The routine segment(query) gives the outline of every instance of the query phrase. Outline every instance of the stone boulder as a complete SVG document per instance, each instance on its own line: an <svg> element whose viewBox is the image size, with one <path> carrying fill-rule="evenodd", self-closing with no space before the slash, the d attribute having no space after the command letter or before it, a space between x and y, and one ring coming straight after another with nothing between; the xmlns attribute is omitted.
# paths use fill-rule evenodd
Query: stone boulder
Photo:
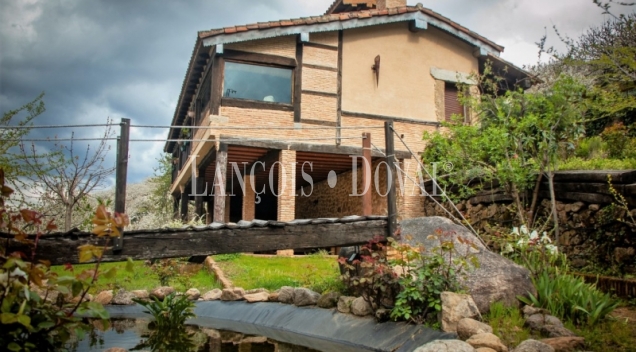
<svg viewBox="0 0 636 352"><path fill-rule="evenodd" d="M143 300L148 300L150 296L149 297L149 292L146 290L134 290L130 292L137 298Z"/></svg>
<svg viewBox="0 0 636 352"><path fill-rule="evenodd" d="M569 336L565 337L558 337L543 339L540 341L543 343L551 346L557 352L565 352L578 351L584 345L585 339L582 337Z"/></svg>
<svg viewBox="0 0 636 352"><path fill-rule="evenodd" d="M463 341L459 340L435 340L419 347L412 352L476 352L476 350L469 344Z"/></svg>
<svg viewBox="0 0 636 352"><path fill-rule="evenodd" d="M344 313L347 314L351 312L351 307L352 303L356 298L357 297L345 296L340 296L337 305L337 309L340 313Z"/></svg>
<svg viewBox="0 0 636 352"><path fill-rule="evenodd" d="M480 347L476 349L476 352L497 352L497 351L491 348L485 347Z"/></svg>
<svg viewBox="0 0 636 352"><path fill-rule="evenodd" d="M531 329L540 332L545 335L549 337L569 337L576 336L573 332L568 329L564 327L563 323L557 318L551 315L543 314L540 313L531 315L526 318L526 325Z"/></svg>
<svg viewBox="0 0 636 352"><path fill-rule="evenodd" d="M321 308L325 308L328 309L336 307L340 296L341 295L337 292L327 292L329 293L322 294L318 300L317 302L317 306Z"/></svg>
<svg viewBox="0 0 636 352"><path fill-rule="evenodd" d="M279 293L280 292L277 291L269 293L268 300L270 302L279 302Z"/></svg>
<svg viewBox="0 0 636 352"><path fill-rule="evenodd" d="M362 297L356 297L351 303L350 309L351 313L357 316L365 316L373 314L373 310L370 304Z"/></svg>
<svg viewBox="0 0 636 352"><path fill-rule="evenodd" d="M111 304L116 305L132 305L136 303L131 299L136 298L136 296L131 292L127 291L123 289L120 289L117 293L112 299Z"/></svg>
<svg viewBox="0 0 636 352"><path fill-rule="evenodd" d="M287 304L293 304L294 300L294 288L292 287L286 286L282 286L278 293L278 302L279 302Z"/></svg>
<svg viewBox="0 0 636 352"><path fill-rule="evenodd" d="M161 301L163 301L165 298L167 296L174 293L175 291L176 290L172 287L166 286L162 286L154 289L149 293L150 298L155 298Z"/></svg>
<svg viewBox="0 0 636 352"><path fill-rule="evenodd" d="M295 288L293 293L294 298L293 302L295 306L304 306L315 305L320 297L320 294L309 289L305 288Z"/></svg>
<svg viewBox="0 0 636 352"><path fill-rule="evenodd" d="M497 336L491 333L482 333L471 336L466 342L475 348L489 348L494 350L498 352L508 352L508 348L501 341Z"/></svg>
<svg viewBox="0 0 636 352"><path fill-rule="evenodd" d="M217 288L214 289L209 291L203 294L202 299L202 300L206 301L210 301L219 300L222 294L222 290Z"/></svg>
<svg viewBox="0 0 636 352"><path fill-rule="evenodd" d="M458 322L457 327L457 333L460 339L465 341L472 336L477 334L484 333L492 333L493 331L492 327L489 325L478 321L471 318L463 318Z"/></svg>
<svg viewBox="0 0 636 352"><path fill-rule="evenodd" d="M524 341L515 348L512 352L555 352L554 348L549 345L539 341L530 339Z"/></svg>
<svg viewBox="0 0 636 352"><path fill-rule="evenodd" d="M454 292L441 292L441 299L442 306L441 315L441 320L442 330L446 332L457 332L457 326L460 320L467 318L476 318L480 316L478 308L470 295L453 293Z"/></svg>
<svg viewBox="0 0 636 352"><path fill-rule="evenodd" d="M236 301L243 300L245 294L245 290L242 288L236 287L238 288L227 288L222 290L222 293L220 299L223 301Z"/></svg>
<svg viewBox="0 0 636 352"><path fill-rule="evenodd" d="M442 217L436 216L432 217L423 217L404 220L400 223L402 239L399 241L413 245L422 244L429 255L432 249L439 246L439 241L428 237L435 234L438 229L446 233L452 234L455 247L460 253L466 253L467 250L474 254L480 266L469 271L466 277L461 279L461 283L465 286L482 314L488 312L492 303L501 302L507 306L519 306L518 296L526 296L530 293L536 295L536 290L530 278L530 272L525 268L487 249L471 231L462 226L455 224L449 219ZM457 241L458 236L470 241L475 245L476 249Z"/></svg>
<svg viewBox="0 0 636 352"><path fill-rule="evenodd" d="M185 293L185 295L188 299L193 301L198 300L201 295L199 290L195 288L189 288Z"/></svg>
<svg viewBox="0 0 636 352"><path fill-rule="evenodd" d="M267 302L269 298L269 293L264 291L263 292L259 292L247 294L245 294L243 298L249 303L262 302Z"/></svg>
<svg viewBox="0 0 636 352"><path fill-rule="evenodd" d="M102 291L100 292L94 297L93 302L100 303L98 304L106 305L110 304L112 300L114 295L112 290L105 290L107 291Z"/></svg>

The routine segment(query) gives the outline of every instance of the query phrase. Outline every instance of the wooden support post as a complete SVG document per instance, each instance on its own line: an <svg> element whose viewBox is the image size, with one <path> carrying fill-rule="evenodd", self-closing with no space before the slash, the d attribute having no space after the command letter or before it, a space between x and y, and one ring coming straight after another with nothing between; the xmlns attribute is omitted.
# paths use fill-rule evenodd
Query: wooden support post
<svg viewBox="0 0 636 352"><path fill-rule="evenodd" d="M204 192L206 191L205 182L205 178L200 176L203 174L199 169L198 175L195 179L196 184L195 191L196 191L195 198L195 212L200 219L205 215L203 206L204 200Z"/></svg>
<svg viewBox="0 0 636 352"><path fill-rule="evenodd" d="M179 200L177 196L173 194L172 196L173 198L173 219L175 220L179 218Z"/></svg>
<svg viewBox="0 0 636 352"><path fill-rule="evenodd" d="M180 217L183 222L187 222L188 220L188 213L189 197L187 191L187 187L182 187L181 190L181 196L180 201L181 199L180 208Z"/></svg>
<svg viewBox="0 0 636 352"><path fill-rule="evenodd" d="M372 189L371 185L372 181L371 158L371 133L363 133L363 147L362 181L363 192L362 199L363 216L372 215L373 210L372 201Z"/></svg>
<svg viewBox="0 0 636 352"><path fill-rule="evenodd" d="M387 209L388 222L387 227L387 236L393 236L397 228L397 206L396 199L397 201L395 183L397 174L396 173L394 142L393 121L387 121L384 123L385 129L385 147L387 167L387 200L388 204Z"/></svg>
<svg viewBox="0 0 636 352"><path fill-rule="evenodd" d="M216 169L214 183L214 203L213 222L225 222L226 200L226 182L228 145L224 143L220 143L219 148L216 153Z"/></svg>
<svg viewBox="0 0 636 352"><path fill-rule="evenodd" d="M120 124L120 135L117 140L117 151L116 174L115 208L115 212L120 213L125 213L126 184L127 180L127 171L129 147L130 118L122 118ZM123 246L123 238L115 238L113 242L113 250L121 250ZM123 237L123 229L119 229Z"/></svg>
<svg viewBox="0 0 636 352"><path fill-rule="evenodd" d="M209 224L213 222L214 202L214 197L211 196L207 198L207 200L206 205L207 203L206 210L206 224Z"/></svg>

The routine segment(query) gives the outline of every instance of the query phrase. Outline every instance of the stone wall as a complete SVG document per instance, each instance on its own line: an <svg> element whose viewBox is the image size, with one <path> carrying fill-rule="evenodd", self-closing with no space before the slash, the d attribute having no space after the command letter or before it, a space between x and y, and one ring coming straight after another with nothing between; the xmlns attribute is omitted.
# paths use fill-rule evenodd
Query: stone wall
<svg viewBox="0 0 636 352"><path fill-rule="evenodd" d="M612 275L636 273L636 225L632 222L636 217L636 194L633 194L633 178L636 178L636 171L614 172L613 187L624 196L628 204L627 209L616 204L611 194L608 184L598 183L602 178L598 172L579 173L577 181L571 174L554 178L563 181L555 184L557 209L560 231L559 248L567 254L574 270L593 269L601 269ZM456 203L457 207L476 230L483 234L486 240L493 249L497 250L497 236L501 233L510 232L513 226L519 226L516 214L510 198L501 193L490 191L490 196L481 195ZM536 224L547 222L548 226L552 224L550 217L551 205L542 187L544 198L539 200ZM425 203L424 209L426 216L444 216L445 212L430 201ZM563 189L578 189L577 193ZM575 199L589 199L587 201Z"/></svg>

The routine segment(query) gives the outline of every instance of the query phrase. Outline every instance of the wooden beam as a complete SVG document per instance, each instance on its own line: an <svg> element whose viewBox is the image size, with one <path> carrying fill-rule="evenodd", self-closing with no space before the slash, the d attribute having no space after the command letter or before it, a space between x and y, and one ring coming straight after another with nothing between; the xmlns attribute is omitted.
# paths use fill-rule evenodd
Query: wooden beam
<svg viewBox="0 0 636 352"><path fill-rule="evenodd" d="M215 56L213 60L211 89L210 110L210 115L219 115L223 91L224 71L224 67L225 65L223 57L219 56Z"/></svg>
<svg viewBox="0 0 636 352"><path fill-rule="evenodd" d="M248 52L233 50L225 50L222 56L226 59L249 62L282 66L289 67L296 67L297 63L295 59L281 56Z"/></svg>
<svg viewBox="0 0 636 352"><path fill-rule="evenodd" d="M387 214L388 218L387 231L387 236L393 236L397 228L397 207L396 182L396 176L397 176L395 163L394 140L393 121L387 121L384 123L385 127L386 161L388 165L387 170Z"/></svg>
<svg viewBox="0 0 636 352"><path fill-rule="evenodd" d="M338 35L338 52L337 65L338 69L337 74L337 100L336 123L336 127L341 127L342 125L342 81L343 59L343 30L339 30ZM339 128L336 131L336 145L341 145L341 129Z"/></svg>
<svg viewBox="0 0 636 352"><path fill-rule="evenodd" d="M219 148L217 151L215 176L214 185L214 203L213 222L225 222L226 193L227 181L227 175L226 177L227 169L228 145L224 143L220 143Z"/></svg>
<svg viewBox="0 0 636 352"><path fill-rule="evenodd" d="M368 119L372 119L386 121L402 122L416 124L439 127L440 125L440 122L426 121L410 118L398 117L382 115L363 113L347 111L342 111L342 115L349 117L355 117Z"/></svg>
<svg viewBox="0 0 636 352"><path fill-rule="evenodd" d="M318 91L308 90L302 90L302 94L305 94L319 96L333 98L338 98L338 94L336 93L331 93Z"/></svg>
<svg viewBox="0 0 636 352"><path fill-rule="evenodd" d="M189 197L187 193L187 191L188 187L184 187L184 188L181 193L180 202L181 200L180 207L180 217L183 222L187 222L188 220L188 211Z"/></svg>
<svg viewBox="0 0 636 352"><path fill-rule="evenodd" d="M302 63L302 66L308 68L322 70L334 72L338 72L339 71L337 67L324 66L320 65L310 64Z"/></svg>
<svg viewBox="0 0 636 352"><path fill-rule="evenodd" d="M372 191L373 187L371 187L372 182L371 145L371 133L363 133L363 161L364 159L362 170L362 201L363 215L365 216L372 215L373 210L372 203Z"/></svg>
<svg viewBox="0 0 636 352"><path fill-rule="evenodd" d="M304 152L311 152L333 154L358 155L362 155L362 148L350 146L342 146L323 144L312 144L296 142L283 142L276 140L252 140L248 138L239 138L222 135L219 137L228 144L233 145L271 149L286 149ZM395 154L398 159L411 159L411 154L406 151L395 151ZM382 157L383 154L373 149L372 154L373 157Z"/></svg>
<svg viewBox="0 0 636 352"><path fill-rule="evenodd" d="M290 104L274 102L261 101L251 100L232 98L223 97L221 100L221 106L235 107L249 109L275 110L286 111L294 111L294 105Z"/></svg>
<svg viewBox="0 0 636 352"><path fill-rule="evenodd" d="M204 214L204 209L203 204L206 191L206 187L205 174L203 173L199 173L199 177L196 177L196 184L195 207L195 212L199 218L202 218Z"/></svg>
<svg viewBox="0 0 636 352"><path fill-rule="evenodd" d="M385 237L387 220L365 220L348 223L317 224L275 227L225 228L217 230L207 229L196 231L191 229L179 230L147 230L126 232L124 238L124 247L117 253L108 248L104 253L103 262L125 261L129 258L138 260L185 257L216 254L267 251L291 248L297 249L357 245L366 243L377 236ZM79 263L77 247L84 244L105 245L107 238L98 238L87 233L74 233L44 236L39 239L36 259L48 260L54 265L61 265L67 263ZM0 238L8 238L8 252L19 251L30 254L30 247L15 241L12 236L0 233Z"/></svg>
<svg viewBox="0 0 636 352"><path fill-rule="evenodd" d="M308 42L304 45L316 48L325 49L327 50L338 51L338 46L335 46L329 45L313 42Z"/></svg>
<svg viewBox="0 0 636 352"><path fill-rule="evenodd" d="M130 123L130 119L122 117L120 125L121 127L120 136L117 140L117 152L116 175L115 207L115 212L120 213L125 213L127 174L129 147ZM114 240L114 250L120 250L122 245L122 241L121 238Z"/></svg>
<svg viewBox="0 0 636 352"><path fill-rule="evenodd" d="M303 45L304 43L299 39L301 39L299 34L298 41L296 44L296 59L297 65L294 70L293 89L293 100L294 118L294 122L300 122L301 118L301 112L302 90L302 77Z"/></svg>

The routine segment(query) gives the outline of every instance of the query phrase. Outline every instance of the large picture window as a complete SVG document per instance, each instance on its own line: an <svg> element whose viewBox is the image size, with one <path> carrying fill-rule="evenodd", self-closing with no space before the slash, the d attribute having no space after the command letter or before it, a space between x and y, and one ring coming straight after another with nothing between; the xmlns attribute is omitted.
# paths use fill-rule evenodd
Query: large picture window
<svg viewBox="0 0 636 352"><path fill-rule="evenodd" d="M223 97L228 98L233 98L250 100L291 104L292 100L292 69L288 69L275 67L231 62L226 62L225 66L223 92Z"/></svg>

